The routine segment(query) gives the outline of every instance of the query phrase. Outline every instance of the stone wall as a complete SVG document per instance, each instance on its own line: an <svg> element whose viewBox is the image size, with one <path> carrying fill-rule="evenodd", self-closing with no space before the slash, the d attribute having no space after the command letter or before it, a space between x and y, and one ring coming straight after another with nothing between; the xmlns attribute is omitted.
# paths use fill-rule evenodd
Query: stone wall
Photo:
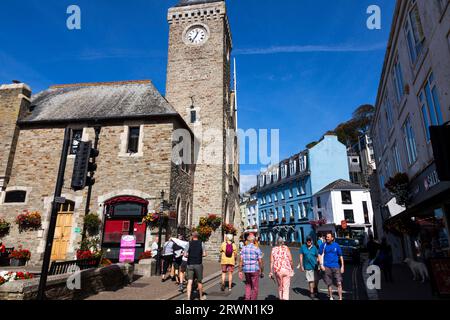
<svg viewBox="0 0 450 320"><path fill-rule="evenodd" d="M19 130L16 124L18 119L28 111L29 107L29 100L31 95L31 91L29 87L23 84L13 84L9 85L4 85L0 86L0 169L0 191L6 186L10 175L16 147Z"/></svg>
<svg viewBox="0 0 450 320"><path fill-rule="evenodd" d="M116 264L101 268L84 270L80 272L80 279L81 289L70 290L67 286L67 281L72 274L49 276L47 281L46 294L47 299L54 300L80 300L103 291L115 291L131 283L133 279L133 273L134 267L129 264ZM35 279L9 282L0 287L0 300L35 300L37 296L39 284L39 277ZM76 286L76 281L73 280L72 284Z"/></svg>
<svg viewBox="0 0 450 320"><path fill-rule="evenodd" d="M192 194L192 183L189 177L181 174L174 176L171 158L173 123L140 122L137 123L109 124L102 128L99 143L100 154L97 160L98 169L95 176L96 182L93 189L90 207L92 212L97 212L103 219L103 203L112 197L126 195L136 196L149 200L149 209L159 209L161 190L165 190L171 201L175 193L183 195L185 203ZM8 204L0 203L0 216L13 224L10 233L2 239L6 246L15 246L22 245L33 253L30 264L38 264L44 251L46 231L49 223L51 205L62 147L64 128L23 128L20 132L9 187L26 187L28 191L26 204ZM87 189L77 192L72 191L70 187L74 157L69 155L66 169L63 196L76 204L73 218L72 233L66 259L73 260L81 239L81 233L74 228L82 230ZM17 226L14 222L15 216L25 209L42 212L43 224L42 230L19 233ZM142 147L138 156L121 153L121 146L126 128L132 125L141 125ZM83 140L94 140L95 136L93 128L84 129ZM182 185L175 187L175 181L180 181Z"/></svg>

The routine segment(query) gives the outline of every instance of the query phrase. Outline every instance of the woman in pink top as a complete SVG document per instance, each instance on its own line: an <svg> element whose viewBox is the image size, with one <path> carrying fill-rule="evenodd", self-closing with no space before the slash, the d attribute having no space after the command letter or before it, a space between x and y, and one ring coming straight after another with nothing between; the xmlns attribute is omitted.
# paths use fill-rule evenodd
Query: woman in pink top
<svg viewBox="0 0 450 320"><path fill-rule="evenodd" d="M294 274L293 269L293 263L292 256L290 250L284 243L283 238L279 237L277 241L277 246L272 249L271 256L271 270L272 272L268 275L273 279L274 273L278 284L279 298L281 300L289 300L289 294L291 278Z"/></svg>

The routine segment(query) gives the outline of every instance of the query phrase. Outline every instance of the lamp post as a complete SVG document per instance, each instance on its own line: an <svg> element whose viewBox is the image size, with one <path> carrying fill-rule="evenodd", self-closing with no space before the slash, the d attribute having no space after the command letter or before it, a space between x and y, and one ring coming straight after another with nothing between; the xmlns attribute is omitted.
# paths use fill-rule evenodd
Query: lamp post
<svg viewBox="0 0 450 320"><path fill-rule="evenodd" d="M158 224L158 228L159 226L158 235L158 246L157 265L157 274L159 273L161 276L161 256L162 252L161 248L162 238L161 240L162 234L162 224L163 220L164 204L164 197L165 193L163 189L161 192L160 215L159 213Z"/></svg>

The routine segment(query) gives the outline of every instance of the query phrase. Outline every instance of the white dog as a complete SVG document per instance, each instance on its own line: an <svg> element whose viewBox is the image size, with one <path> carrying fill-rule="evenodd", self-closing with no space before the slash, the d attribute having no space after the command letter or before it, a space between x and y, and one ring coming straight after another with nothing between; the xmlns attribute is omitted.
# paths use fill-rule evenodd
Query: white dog
<svg viewBox="0 0 450 320"><path fill-rule="evenodd" d="M413 281L420 280L419 277L421 278L422 283L429 279L429 276L427 268L425 264L424 263L415 261L407 257L404 261L408 266L413 274Z"/></svg>

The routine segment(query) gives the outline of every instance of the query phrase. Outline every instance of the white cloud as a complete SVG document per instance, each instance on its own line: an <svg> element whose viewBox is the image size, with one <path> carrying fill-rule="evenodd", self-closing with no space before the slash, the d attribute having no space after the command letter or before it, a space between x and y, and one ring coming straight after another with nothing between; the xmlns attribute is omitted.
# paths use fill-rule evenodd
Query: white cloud
<svg viewBox="0 0 450 320"><path fill-rule="evenodd" d="M264 48L254 48L238 49L233 52L237 55L265 55L283 53L300 53L323 52L365 52L381 50L386 50L386 43L377 43L372 45L361 45L361 46L353 44L347 45L333 45L329 46L317 45L305 45L283 46L276 46Z"/></svg>

